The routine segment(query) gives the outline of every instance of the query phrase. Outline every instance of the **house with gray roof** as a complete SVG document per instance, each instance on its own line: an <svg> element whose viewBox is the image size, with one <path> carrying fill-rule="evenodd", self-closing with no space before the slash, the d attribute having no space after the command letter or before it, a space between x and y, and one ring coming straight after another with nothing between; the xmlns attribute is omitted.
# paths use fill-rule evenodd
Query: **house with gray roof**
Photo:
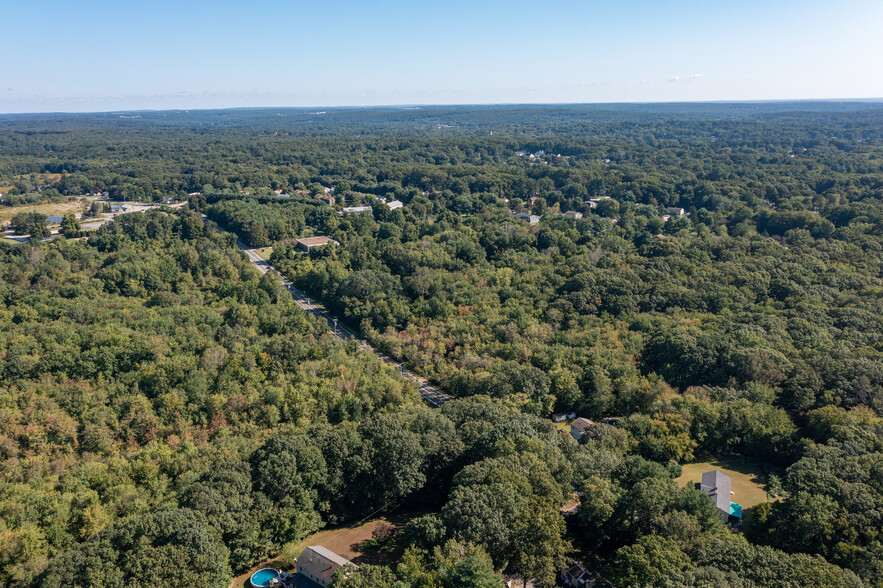
<svg viewBox="0 0 883 588"><path fill-rule="evenodd" d="M717 470L702 473L700 485L700 490L708 495L718 509L724 521L728 521L731 515L741 520L741 505L731 502L730 498L732 494L730 477Z"/></svg>
<svg viewBox="0 0 883 588"><path fill-rule="evenodd" d="M312 583L323 588L329 586L334 578L334 574L338 568L349 565L358 568L353 563L323 546L316 545L305 548L301 555L295 559L297 569L296 580L300 580L298 586L308 586Z"/></svg>
<svg viewBox="0 0 883 588"><path fill-rule="evenodd" d="M531 214L523 213L519 213L514 216L518 219L522 220L531 224L536 224L540 222L541 218L540 216Z"/></svg>

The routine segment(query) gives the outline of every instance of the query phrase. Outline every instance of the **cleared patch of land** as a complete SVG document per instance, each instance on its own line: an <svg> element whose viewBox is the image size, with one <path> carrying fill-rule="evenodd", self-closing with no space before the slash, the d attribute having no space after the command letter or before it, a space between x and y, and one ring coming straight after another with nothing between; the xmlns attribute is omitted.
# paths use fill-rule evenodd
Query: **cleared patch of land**
<svg viewBox="0 0 883 588"><path fill-rule="evenodd" d="M676 480L681 487L685 486L689 483L696 483L700 481L702 473L712 470L718 470L731 477L731 489L734 493L731 497L731 502L739 504L745 509L749 509L758 504L772 500L765 490L769 474L776 472L775 468L770 467L735 458L722 458L701 462L696 462L684 465L682 475Z"/></svg>
<svg viewBox="0 0 883 588"><path fill-rule="evenodd" d="M68 213L72 212L77 213L82 212L87 205L78 199L71 199L62 202L20 206L16 207L0 207L0 221L4 222L9 220L18 213L26 213L35 212L43 214L47 216L63 216Z"/></svg>
<svg viewBox="0 0 883 588"><path fill-rule="evenodd" d="M569 434L571 429L570 428L570 424L571 420L566 420L561 422L553 422L554 427L557 429Z"/></svg>
<svg viewBox="0 0 883 588"><path fill-rule="evenodd" d="M266 261L269 261L271 254L272 256L273 248L271 247L266 247L260 248L254 250L260 257Z"/></svg>

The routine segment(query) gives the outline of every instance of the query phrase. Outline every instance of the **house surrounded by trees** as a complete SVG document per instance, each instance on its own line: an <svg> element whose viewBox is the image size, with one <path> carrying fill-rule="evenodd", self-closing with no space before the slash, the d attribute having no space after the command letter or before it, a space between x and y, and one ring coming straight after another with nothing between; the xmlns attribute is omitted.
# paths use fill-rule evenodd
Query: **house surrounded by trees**
<svg viewBox="0 0 883 588"><path fill-rule="evenodd" d="M720 511L722 518L727 522L731 516L741 519L741 505L730 502L731 490L731 481L730 477L717 470L712 471L703 473L701 477L700 489L710 497Z"/></svg>

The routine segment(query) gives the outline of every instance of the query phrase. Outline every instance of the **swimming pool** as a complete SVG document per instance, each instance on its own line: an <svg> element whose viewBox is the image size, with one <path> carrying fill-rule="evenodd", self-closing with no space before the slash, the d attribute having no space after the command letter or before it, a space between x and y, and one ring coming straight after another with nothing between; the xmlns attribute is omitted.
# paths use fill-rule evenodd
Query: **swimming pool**
<svg viewBox="0 0 883 588"><path fill-rule="evenodd" d="M270 586L271 580L278 578L279 574L275 569L266 568L258 571L253 574L250 579L251 584L256 588L262 588Z"/></svg>

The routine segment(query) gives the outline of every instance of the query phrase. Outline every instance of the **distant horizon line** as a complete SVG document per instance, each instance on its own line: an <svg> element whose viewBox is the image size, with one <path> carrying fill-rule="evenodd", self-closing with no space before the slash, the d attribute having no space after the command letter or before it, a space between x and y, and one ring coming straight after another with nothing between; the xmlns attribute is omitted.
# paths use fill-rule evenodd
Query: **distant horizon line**
<svg viewBox="0 0 883 588"><path fill-rule="evenodd" d="M25 112L0 112L0 116L61 115L85 115L137 113L234 111L235 110L304 110L323 109L346 110L444 108L443 107L501 107L526 106L606 106L629 105L686 105L721 104L814 103L828 102L832 103L843 102L854 103L883 104L883 97L866 97L862 98L797 98L775 99L730 99L708 100L654 101L612 101L590 102L498 102L476 103L416 103L361 105L257 106L195 107L161 108L136 108L101 110L68 110Z"/></svg>

